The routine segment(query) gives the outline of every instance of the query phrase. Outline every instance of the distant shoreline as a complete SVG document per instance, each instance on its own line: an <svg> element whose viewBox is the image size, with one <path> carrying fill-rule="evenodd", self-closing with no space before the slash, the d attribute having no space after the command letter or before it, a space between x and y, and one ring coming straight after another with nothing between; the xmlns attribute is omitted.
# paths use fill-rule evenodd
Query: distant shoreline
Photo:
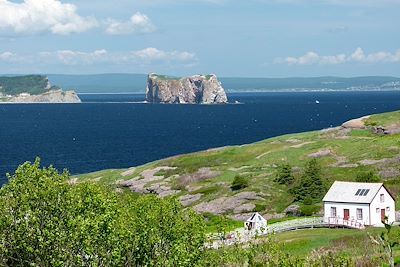
<svg viewBox="0 0 400 267"><path fill-rule="evenodd" d="M400 88L395 89L362 89L358 90L350 89L352 90L346 89L292 89L260 90L237 90L233 91L227 90L225 91L230 94L245 93L250 93L248 94L255 93L302 93L325 92L400 92ZM145 95L145 92L110 92L88 93L81 93L77 92L78 95Z"/></svg>

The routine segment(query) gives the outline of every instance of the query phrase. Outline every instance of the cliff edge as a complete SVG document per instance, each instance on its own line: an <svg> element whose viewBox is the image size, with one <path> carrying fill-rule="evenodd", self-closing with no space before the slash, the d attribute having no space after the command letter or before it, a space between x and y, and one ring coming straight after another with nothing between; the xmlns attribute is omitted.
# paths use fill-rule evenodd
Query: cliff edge
<svg viewBox="0 0 400 267"><path fill-rule="evenodd" d="M73 91L63 91L60 87L51 85L48 79L48 77L40 75L25 75L27 76L4 77L0 77L0 103L80 103L81 101L77 94Z"/></svg>
<svg viewBox="0 0 400 267"><path fill-rule="evenodd" d="M146 101L150 103L173 103L196 104L210 104L227 103L228 101L225 91L215 75L214 74L208 75L197 75L189 77L177 78L151 73L148 77L146 92Z"/></svg>

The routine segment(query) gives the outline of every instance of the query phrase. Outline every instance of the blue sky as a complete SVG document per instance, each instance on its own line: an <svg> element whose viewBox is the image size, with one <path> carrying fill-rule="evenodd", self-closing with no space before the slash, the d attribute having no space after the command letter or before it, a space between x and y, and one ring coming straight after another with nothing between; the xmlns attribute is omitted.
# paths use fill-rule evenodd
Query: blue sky
<svg viewBox="0 0 400 267"><path fill-rule="evenodd" d="M71 74L110 73L142 73L155 72L173 75L184 75L200 73L215 73L220 76L243 77L335 76L385 75L400 76L400 0L248 0L244 1L224 0L127 0L111 1L89 0L32 0L18 1L0 0L0 73L67 73Z"/></svg>

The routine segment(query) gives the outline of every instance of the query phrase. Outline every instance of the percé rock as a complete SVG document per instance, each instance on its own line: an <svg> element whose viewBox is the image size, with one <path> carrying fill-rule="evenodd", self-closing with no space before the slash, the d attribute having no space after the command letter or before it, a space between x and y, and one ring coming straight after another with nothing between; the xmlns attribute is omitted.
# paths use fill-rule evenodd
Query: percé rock
<svg viewBox="0 0 400 267"><path fill-rule="evenodd" d="M150 103L176 103L199 104L208 104L227 103L228 101L225 91L215 75L214 74L208 75L197 75L189 77L179 78L168 77L163 75L158 75L154 73L148 74L148 79L146 91L146 101Z"/></svg>

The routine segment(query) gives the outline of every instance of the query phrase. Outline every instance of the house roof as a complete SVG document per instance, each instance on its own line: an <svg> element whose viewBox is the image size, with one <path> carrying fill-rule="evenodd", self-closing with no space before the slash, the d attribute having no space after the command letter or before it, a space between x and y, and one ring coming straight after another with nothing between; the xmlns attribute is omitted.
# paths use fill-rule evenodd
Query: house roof
<svg viewBox="0 0 400 267"><path fill-rule="evenodd" d="M349 182L335 181L323 199L324 202L330 202L353 203L371 203L378 192L383 185L383 183L367 183ZM389 194L391 193L387 190L386 190Z"/></svg>
<svg viewBox="0 0 400 267"><path fill-rule="evenodd" d="M262 217L259 213L255 212L257 213L255 213L245 222L266 222L266 219Z"/></svg>

